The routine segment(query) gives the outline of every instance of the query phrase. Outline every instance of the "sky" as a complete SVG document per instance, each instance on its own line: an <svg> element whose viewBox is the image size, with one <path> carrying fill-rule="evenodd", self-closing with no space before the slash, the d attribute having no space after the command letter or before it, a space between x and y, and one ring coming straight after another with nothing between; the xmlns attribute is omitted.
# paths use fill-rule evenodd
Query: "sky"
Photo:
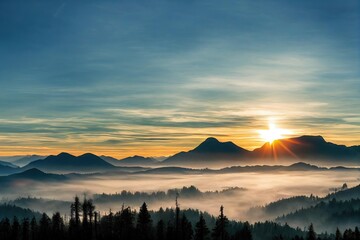
<svg viewBox="0 0 360 240"><path fill-rule="evenodd" d="M222 1L210 0L170 0L66 1L4 1L0 2L0 155L43 154L56 154L64 151L76 154L87 152L122 157L133 155L164 156L192 148L211 135L223 141L231 141L250 150L262 145L264 141L258 134L259 130L267 129L269 121L290 132L289 137L303 135L322 135L326 140L347 145L360 145L360 2L356 0L339 1L229 0Z"/></svg>

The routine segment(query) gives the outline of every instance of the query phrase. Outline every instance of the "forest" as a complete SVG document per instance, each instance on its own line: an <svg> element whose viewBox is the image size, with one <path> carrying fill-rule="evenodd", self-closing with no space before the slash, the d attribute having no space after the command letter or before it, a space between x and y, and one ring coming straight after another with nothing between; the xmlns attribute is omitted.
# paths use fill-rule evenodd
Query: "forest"
<svg viewBox="0 0 360 240"><path fill-rule="evenodd" d="M286 224L282 225L272 222L260 222L253 224L246 222L230 221L226 216L224 207L220 205L219 214L216 218L206 213L197 210L187 209L181 210L176 197L175 208L161 208L157 211L150 211L145 202L140 206L139 210L124 206L117 212L109 211L105 213L98 212L91 199L84 198L81 202L76 196L70 206L70 216L62 216L59 212L55 212L51 217L46 214L34 213L33 217L29 217L29 210L26 211L26 216L21 219L15 216L11 219L5 217L0 222L0 240L46 240L50 239L59 240L120 240L124 239L145 240L360 240L360 235L358 227L351 229L346 229L342 232L338 229L334 229L334 234L323 233L317 234L312 224L306 229L292 228ZM13 210L14 206L2 206L2 211L9 209Z"/></svg>

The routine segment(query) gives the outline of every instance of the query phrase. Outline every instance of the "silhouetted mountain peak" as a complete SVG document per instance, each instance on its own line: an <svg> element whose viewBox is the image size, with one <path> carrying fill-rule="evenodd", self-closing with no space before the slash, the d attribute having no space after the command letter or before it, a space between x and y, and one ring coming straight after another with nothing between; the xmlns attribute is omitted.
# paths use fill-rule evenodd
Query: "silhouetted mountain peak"
<svg viewBox="0 0 360 240"><path fill-rule="evenodd" d="M76 157L66 152L61 152L61 153L57 155L57 157L64 158L69 158Z"/></svg>
<svg viewBox="0 0 360 240"><path fill-rule="evenodd" d="M43 176L47 175L46 173L36 168L32 168L28 170L26 170L16 175L21 176L32 176L30 177L39 176Z"/></svg>
<svg viewBox="0 0 360 240"><path fill-rule="evenodd" d="M202 143L220 143L220 141L214 137L209 137Z"/></svg>
<svg viewBox="0 0 360 240"><path fill-rule="evenodd" d="M116 165L151 165L157 162L156 161L156 160L150 157L146 157L138 155L134 155L134 156L129 157L119 160Z"/></svg>
<svg viewBox="0 0 360 240"><path fill-rule="evenodd" d="M304 135L299 137L296 139L303 142L320 143L326 143L325 139L321 136L320 135L316 136L310 135Z"/></svg>
<svg viewBox="0 0 360 240"><path fill-rule="evenodd" d="M350 159L352 160L360 158L358 151L357 153L356 148L347 147L343 145L339 145L326 141L323 137L319 135L315 136L311 135L304 135L299 137L298 137L275 140L272 144L266 143L260 148L255 149L252 154L253 157L267 159L271 158L272 159L276 158L277 159L316 159L317 161L322 160L346 160Z"/></svg>
<svg viewBox="0 0 360 240"><path fill-rule="evenodd" d="M209 152L228 153L235 153L243 151L247 151L246 150L238 146L232 142L221 142L215 138L213 137L209 137L197 147L191 151L194 152Z"/></svg>
<svg viewBox="0 0 360 240"><path fill-rule="evenodd" d="M90 153L86 153L84 154L79 156L78 158L100 158L100 157L94 154Z"/></svg>
<svg viewBox="0 0 360 240"><path fill-rule="evenodd" d="M37 168L47 172L51 171L60 172L66 171L67 172L71 171L72 172L95 171L114 168L113 165L105 161L101 158L95 155L90 153L86 153L82 155L77 157L67 153L63 152L55 156L50 156L42 160L34 161L23 167L23 169Z"/></svg>
<svg viewBox="0 0 360 240"><path fill-rule="evenodd" d="M221 142L213 137L209 137L199 145L195 148L187 152L180 152L170 157L163 161L163 163L171 163L180 164L184 161L191 164L195 164L199 161L204 161L204 160L213 162L217 161L222 162L232 160L236 160L240 159L244 155L249 153L249 151L238 146L232 142Z"/></svg>

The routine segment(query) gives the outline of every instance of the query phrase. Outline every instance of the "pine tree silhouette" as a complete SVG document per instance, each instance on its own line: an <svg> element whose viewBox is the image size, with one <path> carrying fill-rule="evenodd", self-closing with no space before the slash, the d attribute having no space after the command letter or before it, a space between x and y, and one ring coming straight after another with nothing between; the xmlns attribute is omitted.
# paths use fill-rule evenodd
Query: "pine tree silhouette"
<svg viewBox="0 0 360 240"><path fill-rule="evenodd" d="M0 239L9 240L11 239L11 234L12 234L11 230L11 226L10 221L8 218L5 218L1 220L0 225Z"/></svg>
<svg viewBox="0 0 360 240"><path fill-rule="evenodd" d="M314 230L313 224L311 223L308 230L307 237L306 239L309 240L316 240L317 238L316 239L316 234Z"/></svg>
<svg viewBox="0 0 360 240"><path fill-rule="evenodd" d="M342 235L338 227L335 234L335 240L342 240Z"/></svg>
<svg viewBox="0 0 360 240"><path fill-rule="evenodd" d="M354 230L355 236L355 240L360 240L360 232L358 227L355 227L355 232Z"/></svg>
<svg viewBox="0 0 360 240"><path fill-rule="evenodd" d="M60 214L61 213L57 212L52 216L52 229L51 231L52 239L59 240L63 239L65 235L64 231L64 227L65 228L63 219Z"/></svg>
<svg viewBox="0 0 360 240"><path fill-rule="evenodd" d="M214 229L213 228L212 236L214 240L225 240L229 239L229 235L226 229L229 223L228 219L227 218L224 214L223 209L224 211L224 207L222 205L220 208L220 215L217 217Z"/></svg>
<svg viewBox="0 0 360 240"><path fill-rule="evenodd" d="M20 238L20 225L17 217L15 216L13 220L11 231L11 239L14 240L19 240Z"/></svg>
<svg viewBox="0 0 360 240"><path fill-rule="evenodd" d="M206 224L206 222L203 216L203 214L200 214L199 221L196 223L195 228L195 233L194 240L207 240L210 238L208 237L210 232Z"/></svg>
<svg viewBox="0 0 360 240"><path fill-rule="evenodd" d="M30 236L31 240L33 240L37 239L38 227L37 222L35 217L33 217L30 223Z"/></svg>
<svg viewBox="0 0 360 240"><path fill-rule="evenodd" d="M250 224L247 222L245 222L243 228L241 230L239 236L240 234L240 239L243 240L252 240L252 234ZM282 236L281 235L277 238L282 239Z"/></svg>
<svg viewBox="0 0 360 240"><path fill-rule="evenodd" d="M29 220L28 218L24 218L22 222L22 240L29 240L30 238L29 233L30 227Z"/></svg>
<svg viewBox="0 0 360 240"><path fill-rule="evenodd" d="M121 213L121 221L123 224L122 234L121 235L122 239L133 239L134 233L134 215L131 211L131 208L129 207L125 208L124 208Z"/></svg>
<svg viewBox="0 0 360 240"><path fill-rule="evenodd" d="M140 208L139 214L138 215L136 228L137 232L138 239L141 240L147 240L152 239L152 232L151 234L152 228L152 222L151 217L148 211L146 203L144 202Z"/></svg>
<svg viewBox="0 0 360 240"><path fill-rule="evenodd" d="M175 239L178 240L180 235L180 209L178 201L179 193L177 192L176 191L175 207L176 205L175 212Z"/></svg>

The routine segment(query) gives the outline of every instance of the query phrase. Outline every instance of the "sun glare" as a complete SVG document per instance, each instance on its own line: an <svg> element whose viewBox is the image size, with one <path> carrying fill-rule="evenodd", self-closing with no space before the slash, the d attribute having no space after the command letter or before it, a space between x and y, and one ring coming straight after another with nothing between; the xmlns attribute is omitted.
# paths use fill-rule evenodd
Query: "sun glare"
<svg viewBox="0 0 360 240"><path fill-rule="evenodd" d="M284 135L288 133L288 131L283 129L277 128L274 123L269 123L269 129L267 130L260 130L258 131L260 135L263 140L272 144L275 140L280 139L284 137Z"/></svg>

